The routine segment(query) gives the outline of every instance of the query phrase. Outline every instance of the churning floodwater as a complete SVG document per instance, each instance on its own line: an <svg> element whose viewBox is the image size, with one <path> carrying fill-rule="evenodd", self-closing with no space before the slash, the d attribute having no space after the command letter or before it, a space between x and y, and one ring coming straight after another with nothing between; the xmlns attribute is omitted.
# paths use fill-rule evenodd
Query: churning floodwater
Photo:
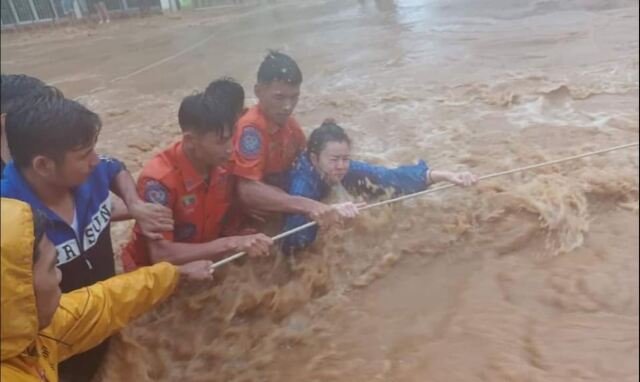
<svg viewBox="0 0 640 382"><path fill-rule="evenodd" d="M479 183L474 189L453 189L389 207L370 210L344 229L323 233L316 246L293 259L246 260L219 269L212 284L182 286L178 294L122 331L113 342L99 381L342 381L636 381L638 377L638 151L630 149ZM337 1L280 1L259 5L247 1L242 5L117 22L99 27L78 26L2 36L2 72L23 72L43 78L100 113L105 124L98 148L123 160L134 173L153 155L180 136L176 113L180 99L224 74L240 79L251 99L256 69L268 48L282 49L298 60L305 78L295 115L308 133L326 117L334 117L353 137L355 158L392 166L424 159L434 168L471 171L482 175L638 140L638 1L549 0ZM112 227L117 243L126 242L131 225L119 223Z"/></svg>

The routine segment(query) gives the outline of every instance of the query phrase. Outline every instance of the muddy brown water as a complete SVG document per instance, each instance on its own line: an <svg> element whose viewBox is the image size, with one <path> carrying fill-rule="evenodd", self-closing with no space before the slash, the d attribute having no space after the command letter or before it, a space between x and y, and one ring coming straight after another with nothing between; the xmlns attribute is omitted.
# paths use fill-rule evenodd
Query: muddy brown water
<svg viewBox="0 0 640 382"><path fill-rule="evenodd" d="M124 330L114 341L99 381L637 381L638 372L638 151L630 149L481 183L475 189L446 191L392 207L369 211L344 230L324 233L316 246L292 261L278 257L223 267L211 285L183 285L177 295ZM222 74L241 80L251 98L256 69L267 48L283 49L297 59L305 76L300 103L295 113L307 133L329 115L337 119L354 138L356 158L392 165L426 159L432 167L485 174L638 140L638 1L355 1L275 1L114 22L107 26L80 26L2 36L2 72L25 72L45 79L100 113L105 124L98 148L124 160L134 173L156 152L179 137L176 114L179 100ZM113 228L117 243L126 242L130 225L118 222Z"/></svg>

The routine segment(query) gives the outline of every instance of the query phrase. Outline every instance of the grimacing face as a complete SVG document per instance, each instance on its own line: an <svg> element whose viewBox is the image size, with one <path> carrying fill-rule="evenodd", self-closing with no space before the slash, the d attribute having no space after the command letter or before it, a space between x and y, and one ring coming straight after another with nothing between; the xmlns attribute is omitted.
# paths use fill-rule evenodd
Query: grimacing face
<svg viewBox="0 0 640 382"><path fill-rule="evenodd" d="M61 296L61 290L59 286L62 276L61 272L56 266L57 257L55 247L45 234L38 245L38 255L33 268L33 282L39 326L40 330L50 325L52 319L59 305Z"/></svg>
<svg viewBox="0 0 640 382"><path fill-rule="evenodd" d="M324 149L317 155L312 152L310 156L312 163L316 169L321 175L324 180L330 184L336 184L340 183L347 173L349 168L351 157L351 148L349 143L345 141L336 142L331 141L326 143Z"/></svg>

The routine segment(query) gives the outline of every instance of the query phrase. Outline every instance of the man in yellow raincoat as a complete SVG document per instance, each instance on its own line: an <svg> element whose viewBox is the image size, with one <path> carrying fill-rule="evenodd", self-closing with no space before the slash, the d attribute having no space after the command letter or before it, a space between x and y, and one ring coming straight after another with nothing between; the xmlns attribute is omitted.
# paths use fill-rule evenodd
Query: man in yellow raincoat
<svg viewBox="0 0 640 382"><path fill-rule="evenodd" d="M193 280L211 279L211 261L198 261L178 267L165 262L114 277L70 293L62 294L58 285L62 276L56 266L56 254L54 246L44 233L47 222L46 215L33 211L29 205L17 200L2 198L1 203L1 323L1 380L10 382L37 381L58 382L58 363L70 357L93 347L124 326L131 320L149 310L171 294L174 290L181 275Z"/></svg>

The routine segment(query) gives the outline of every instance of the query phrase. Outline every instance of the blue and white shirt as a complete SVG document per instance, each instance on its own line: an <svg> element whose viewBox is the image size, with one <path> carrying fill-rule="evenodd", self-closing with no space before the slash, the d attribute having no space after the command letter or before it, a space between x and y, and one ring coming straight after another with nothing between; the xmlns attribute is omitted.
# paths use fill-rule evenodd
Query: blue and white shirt
<svg viewBox="0 0 640 382"><path fill-rule="evenodd" d="M52 223L46 233L55 246L57 253L57 265L62 273L62 281L60 285L63 292L67 292L87 286L106 279L115 275L114 255L110 235L111 207L110 190L111 183L117 174L125 168L121 161L107 157L101 157L100 162L85 182L74 190L74 194L79 236L71 226L41 202L31 188L13 162L7 164L1 184L1 196L21 200L42 211L51 219Z"/></svg>
<svg viewBox="0 0 640 382"><path fill-rule="evenodd" d="M365 195L369 197L380 197L390 190L394 196L422 191L427 188L427 173L429 168L425 162L421 160L415 165L400 166L392 169L351 160L347 174L342 181L343 187L353 195ZM291 195L300 196L319 201L327 197L331 190L331 186L324 181L318 171L314 168L309 159L306 151L298 157L289 173L289 186L287 191ZM282 246L284 252L290 254L293 250L303 248L311 244L316 239L317 227L313 226L284 238ZM307 223L309 219L304 215L298 214L287 214L285 216L284 231L290 230Z"/></svg>

